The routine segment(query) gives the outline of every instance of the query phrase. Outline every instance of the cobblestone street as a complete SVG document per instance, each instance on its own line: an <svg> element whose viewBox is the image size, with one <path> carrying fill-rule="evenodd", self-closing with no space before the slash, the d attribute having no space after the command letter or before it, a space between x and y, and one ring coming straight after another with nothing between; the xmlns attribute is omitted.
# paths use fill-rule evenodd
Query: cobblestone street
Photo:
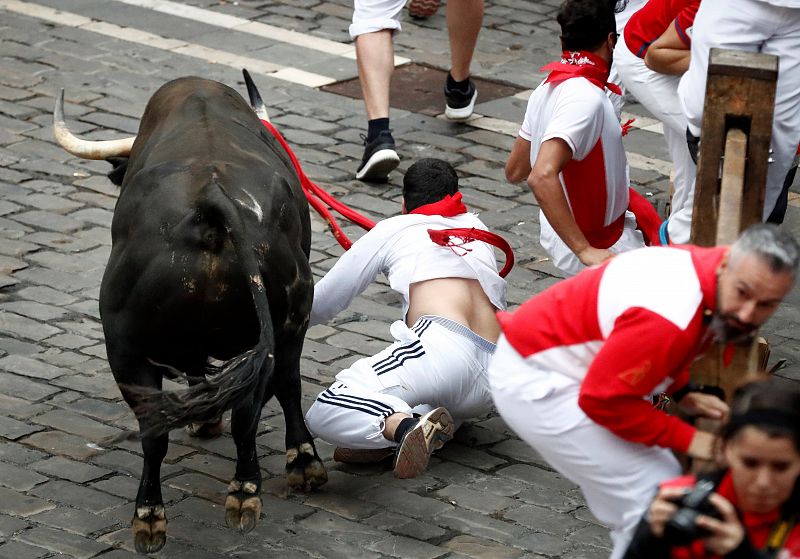
<svg viewBox="0 0 800 559"><path fill-rule="evenodd" d="M362 101L319 89L358 76L348 32L353 0L34 0L0 0L0 471L0 559L77 558L130 559L136 557L130 525L143 459L138 441L106 445L104 439L138 428L114 381L107 362L98 305L101 276L110 251L110 225L118 191L107 178L108 163L75 159L54 142L51 124L55 95L64 86L69 129L90 140L118 138L135 134L148 97L167 80L192 74L218 80L247 96L240 68L250 69L275 124L293 147L310 178L348 205L376 220L399 213L402 172L393 172L387 185L365 184L352 179L362 155L366 118ZM320 490L305 494L287 490L285 476L284 420L276 399L264 408L257 440L264 477L263 516L254 530L243 536L225 527L224 501L237 453L228 429L222 438L204 442L174 430L161 476L169 525L167 545L152 557L173 559L260 558L605 558L610 548L607 530L590 515L576 487L556 473L494 414L471 421L433 458L427 473L415 479L395 480L388 465L356 467L333 462L331 445L316 442L330 479ZM528 186L507 184L502 171L531 91L544 77L537 70L560 53L555 12L560 0L486 0L486 14L473 67L474 76L514 87L522 93L478 103L473 120L458 125L438 116L393 108L391 118L403 170L421 156L444 158L458 168L465 204L513 245L517 263L508 278L511 309L561 279L538 243L538 209ZM337 373L357 359L383 349L390 340L388 325L397 317L400 301L382 277L331 324L309 329L301 362L304 410ZM625 139L634 187L658 204L667 198L670 166L660 125L629 97L622 119L637 118ZM397 64L412 62L447 71L449 60L444 6L424 22L406 18L396 40ZM771 363L788 360L779 374L800 382L800 291L796 288L762 332L772 345ZM323 221L312 212L312 268L318 279L343 252ZM791 191L786 227L800 236L800 182ZM347 223L345 233L356 239L362 231Z"/></svg>

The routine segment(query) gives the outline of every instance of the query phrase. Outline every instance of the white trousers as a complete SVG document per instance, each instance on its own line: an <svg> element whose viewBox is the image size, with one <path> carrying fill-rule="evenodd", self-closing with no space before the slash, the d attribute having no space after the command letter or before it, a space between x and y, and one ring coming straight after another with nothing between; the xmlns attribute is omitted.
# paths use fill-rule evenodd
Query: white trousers
<svg viewBox="0 0 800 559"><path fill-rule="evenodd" d="M486 372L495 345L455 321L435 316L423 316L409 329L402 320L393 323L390 330L396 341L375 356L361 359L337 375L334 383L319 395L305 416L307 425L312 434L336 446L348 448L383 448L397 445L382 435L385 418L395 413L423 413L435 407L445 406L458 424L466 419L487 413L492 405Z"/></svg>
<svg viewBox="0 0 800 559"><path fill-rule="evenodd" d="M551 258L553 264L568 276L574 275L587 268L557 234L540 209L539 215L540 223L540 244ZM645 246L644 239L640 231L636 229L637 225L634 215L630 211L626 211L623 231L618 241L608 249L612 252L619 253Z"/></svg>
<svg viewBox="0 0 800 559"><path fill-rule="evenodd" d="M616 48L615 54L610 67L608 82L619 86L622 91L622 95L618 95L608 90L606 92L614 107L615 112L618 118L621 118L621 113L625 103L625 96L626 90L625 86L621 81L617 68L616 57ZM616 31L621 39L625 26L633 14L641 8L645 4L645 0L628 0L623 11L619 13L615 14L616 26Z"/></svg>
<svg viewBox="0 0 800 559"><path fill-rule="evenodd" d="M703 0L694 21L690 67L681 80L678 90L679 97L693 134L700 135L709 55L709 49L715 47L735 49L776 55L780 58L771 144L773 163L769 165L763 219L769 217L782 190L784 180L792 162L800 140L800 8L781 7L759 0Z"/></svg>
<svg viewBox="0 0 800 559"><path fill-rule="evenodd" d="M641 58L632 53L621 35L614 52L614 59L623 84L650 113L663 123L664 135L670 157L675 171L674 188L668 225L670 239L672 243L684 244L689 242L694 195L696 168L688 149L686 138L687 119L684 113L678 97L678 87L680 76L662 74L649 69Z"/></svg>
<svg viewBox="0 0 800 559"><path fill-rule="evenodd" d="M401 27L398 17L407 0L354 0L354 9L352 23L349 28L350 37L354 39L362 34L380 31L385 29L389 29L399 31Z"/></svg>
<svg viewBox="0 0 800 559"><path fill-rule="evenodd" d="M578 406L579 382L556 372L540 369L527 361L501 336L489 368L489 379L495 406L506 423L525 441L537 450L552 467L579 486L592 513L610 529L613 544L612 559L620 559L626 550L637 524L653 497L660 482L680 474L680 466L670 451L624 440L590 420Z"/></svg>

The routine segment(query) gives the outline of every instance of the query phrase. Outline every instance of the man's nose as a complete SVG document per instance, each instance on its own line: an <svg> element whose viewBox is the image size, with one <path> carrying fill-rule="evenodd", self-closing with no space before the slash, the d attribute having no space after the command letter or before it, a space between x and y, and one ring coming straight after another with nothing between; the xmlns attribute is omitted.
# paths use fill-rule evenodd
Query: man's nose
<svg viewBox="0 0 800 559"><path fill-rule="evenodd" d="M736 318L743 324L754 324L755 315L757 306L755 301L747 301L741 306L736 314Z"/></svg>

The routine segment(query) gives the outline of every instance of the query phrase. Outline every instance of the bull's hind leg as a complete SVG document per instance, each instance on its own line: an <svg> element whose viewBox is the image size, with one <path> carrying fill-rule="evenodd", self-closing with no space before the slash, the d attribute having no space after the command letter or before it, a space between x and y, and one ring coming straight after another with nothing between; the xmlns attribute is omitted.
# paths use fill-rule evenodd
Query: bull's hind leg
<svg viewBox="0 0 800 559"><path fill-rule="evenodd" d="M327 482L327 472L315 448L312 437L305 423L301 406L301 388L299 364L302 347L302 337L277 345L281 348L276 357L276 368L271 386L275 393L283 410L286 427L287 482L293 489L306 491L321 486Z"/></svg>
<svg viewBox="0 0 800 559"><path fill-rule="evenodd" d="M186 426L186 432L190 437L207 440L217 438L222 435L224 429L222 413L220 416L207 421L199 422L193 422ZM190 387L203 382L203 377L187 377Z"/></svg>
<svg viewBox="0 0 800 559"><path fill-rule="evenodd" d="M236 529L243 533L251 531L255 526L260 516L262 508L260 493L262 479L257 454L255 440L261 409L261 399L259 393L251 402L233 409L231 419L231 428L237 451L237 461L234 479L229 485L225 504L226 514L226 522L230 528Z"/></svg>

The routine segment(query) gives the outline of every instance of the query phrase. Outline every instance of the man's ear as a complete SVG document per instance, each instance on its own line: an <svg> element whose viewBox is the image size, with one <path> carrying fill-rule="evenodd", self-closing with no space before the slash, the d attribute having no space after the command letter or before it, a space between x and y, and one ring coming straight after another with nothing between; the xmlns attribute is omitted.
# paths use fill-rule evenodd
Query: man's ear
<svg viewBox="0 0 800 559"><path fill-rule="evenodd" d="M729 263L730 251L728 250L723 257L718 266L717 271L717 275L719 275L725 271L728 267Z"/></svg>

